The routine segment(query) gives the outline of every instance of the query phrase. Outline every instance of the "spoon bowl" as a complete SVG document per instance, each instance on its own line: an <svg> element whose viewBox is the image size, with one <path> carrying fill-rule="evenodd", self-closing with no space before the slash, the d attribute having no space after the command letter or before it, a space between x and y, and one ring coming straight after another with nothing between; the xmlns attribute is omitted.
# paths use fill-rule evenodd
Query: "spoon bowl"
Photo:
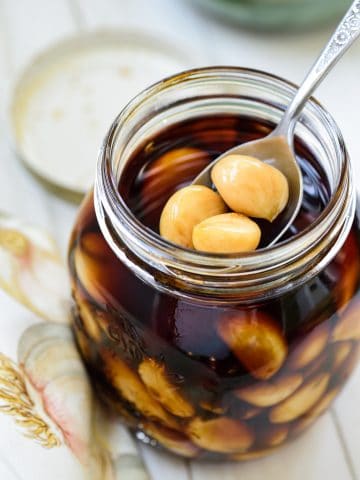
<svg viewBox="0 0 360 480"><path fill-rule="evenodd" d="M289 187L289 198L286 208L279 217L279 221L274 222L271 229L271 238L263 240L262 244L269 246L273 245L278 241L285 231L293 222L298 213L302 203L303 193L303 181L301 172L292 147L287 140L285 136L280 134L276 128L272 133L264 138L239 145L227 151L212 162L196 177L192 183L196 185L201 185L212 186L211 171L215 164L223 158L231 154L251 156L263 161L273 166L278 169L284 174L288 181Z"/></svg>

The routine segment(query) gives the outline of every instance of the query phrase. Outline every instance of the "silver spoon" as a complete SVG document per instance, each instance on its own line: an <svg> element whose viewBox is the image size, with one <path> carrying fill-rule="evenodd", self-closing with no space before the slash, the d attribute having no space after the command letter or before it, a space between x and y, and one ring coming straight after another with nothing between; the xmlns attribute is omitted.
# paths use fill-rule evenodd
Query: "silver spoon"
<svg viewBox="0 0 360 480"><path fill-rule="evenodd" d="M192 183L202 185L212 185L210 174L213 167L219 160L231 154L249 155L270 163L281 171L287 177L289 184L289 198L288 203L284 211L272 226L271 232L272 238L266 241L268 247L275 244L292 224L302 204L303 192L303 181L301 171L296 159L293 143L295 126L304 106L314 90L358 37L360 33L360 0L355 0L335 31L291 101L278 125L269 135L264 138L237 146L227 151L217 158L198 175Z"/></svg>

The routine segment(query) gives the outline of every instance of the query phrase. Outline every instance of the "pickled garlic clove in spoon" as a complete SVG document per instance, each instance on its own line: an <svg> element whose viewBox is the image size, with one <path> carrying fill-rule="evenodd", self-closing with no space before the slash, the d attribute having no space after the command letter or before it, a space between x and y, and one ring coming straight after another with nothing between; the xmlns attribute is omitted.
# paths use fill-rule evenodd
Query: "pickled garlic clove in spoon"
<svg viewBox="0 0 360 480"><path fill-rule="evenodd" d="M289 193L288 181L285 175L278 169L252 156L238 155L235 154L231 155L227 155L215 164L211 172L211 178L217 190L222 198L232 211L246 215L255 218L261 218L273 222L284 209L288 203Z"/></svg>
<svg viewBox="0 0 360 480"><path fill-rule="evenodd" d="M279 239L294 220L301 206L303 194L302 176L293 152L284 136L274 136L270 135L265 138L243 144L228 151L215 160L194 179L193 184L198 185L210 185L217 184L216 177L217 165L221 162L226 162L230 156L229 164L232 157L238 156L252 157L263 162L269 166L274 167L273 171L278 172L277 177L285 177L285 182L276 178L278 186L277 202L274 203L274 198L271 194L271 190L275 194L276 190L271 184L271 178L266 169L260 180L252 174L250 178L244 178L236 191L231 192L234 197L238 194L239 198L244 194L242 188L245 183L262 193L262 199L258 198L257 202L260 209L267 199L268 212L264 209L263 213L256 212L256 209L240 211L250 216L258 218L264 218L272 222L271 227L262 228L262 246L271 246ZM228 203L227 199L231 190L224 188L224 199L231 209L236 210ZM274 207L272 211L270 205Z"/></svg>

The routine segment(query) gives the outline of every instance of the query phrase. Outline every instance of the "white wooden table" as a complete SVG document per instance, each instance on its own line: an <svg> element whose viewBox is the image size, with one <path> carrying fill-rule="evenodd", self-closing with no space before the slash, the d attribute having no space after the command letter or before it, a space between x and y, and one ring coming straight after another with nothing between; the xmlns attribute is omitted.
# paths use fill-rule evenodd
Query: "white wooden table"
<svg viewBox="0 0 360 480"><path fill-rule="evenodd" d="M45 192L16 159L7 139L5 125L9 88L16 72L40 49L67 34L104 26L117 26L121 28L136 28L163 36L198 51L202 65L217 64L234 64L268 70L295 81L300 81L306 69L327 37L329 31L292 35L270 35L245 32L204 15L185 0L0 0L0 210L4 210L44 226L54 234L65 252L68 235L77 209ZM232 479L255 480L266 478L270 480L360 480L360 370L359 368L332 409L307 433L295 442L268 458L244 464L226 464L218 465L185 461L152 450L144 446L140 446L154 480L228 480ZM360 186L360 146L359 123L360 101L359 87L360 69L360 44L348 54L317 95L334 115L343 131L352 157L356 176ZM0 299L2 315L12 311L11 300L1 294ZM7 466L0 456L1 480L7 480Z"/></svg>

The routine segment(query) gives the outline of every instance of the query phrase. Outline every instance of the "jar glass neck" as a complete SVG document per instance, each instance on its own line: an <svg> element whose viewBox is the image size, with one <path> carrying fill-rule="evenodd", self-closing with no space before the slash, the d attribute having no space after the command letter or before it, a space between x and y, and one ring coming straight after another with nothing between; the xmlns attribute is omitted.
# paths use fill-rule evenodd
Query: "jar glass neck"
<svg viewBox="0 0 360 480"><path fill-rule="evenodd" d="M344 241L351 227L355 210L355 200L348 157L341 134L332 118L314 99L308 102L294 132L311 151L324 170L330 185L331 197L325 209L312 225L291 239L276 246L241 255L211 255L183 249L167 242L154 232L147 228L133 215L117 190L123 171L132 154L147 138L151 138L165 126L190 118L225 113L241 114L277 124L297 88L279 78L257 71L235 68L209 68L186 72L159 83L140 94L119 115L110 129L101 150L95 184L95 207L101 230L114 252L132 269L147 282L157 282L158 288L176 290L182 295L216 296L222 298L264 296L283 293L287 289L315 274L335 255Z"/></svg>

